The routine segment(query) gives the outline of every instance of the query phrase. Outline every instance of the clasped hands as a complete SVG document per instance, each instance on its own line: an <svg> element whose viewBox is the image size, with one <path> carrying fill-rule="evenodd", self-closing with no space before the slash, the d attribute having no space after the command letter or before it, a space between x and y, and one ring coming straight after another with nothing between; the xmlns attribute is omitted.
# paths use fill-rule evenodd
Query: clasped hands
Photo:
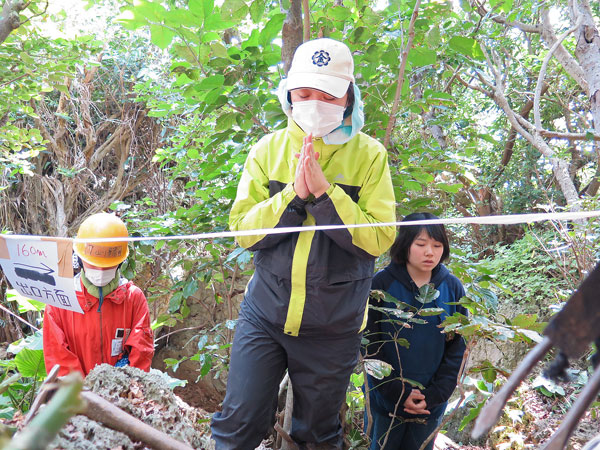
<svg viewBox="0 0 600 450"><path fill-rule="evenodd" d="M427 408L427 405L425 400L425 396L417 389L412 389L409 395L404 404L404 411L411 414L425 414L429 416L430 412Z"/></svg>
<svg viewBox="0 0 600 450"><path fill-rule="evenodd" d="M295 155L299 161L296 169L294 185L294 189L296 193L301 199L306 200L312 193L316 199L324 194L331 185L327 180L318 161L319 155L314 149L312 139L312 133L304 137L301 153Z"/></svg>

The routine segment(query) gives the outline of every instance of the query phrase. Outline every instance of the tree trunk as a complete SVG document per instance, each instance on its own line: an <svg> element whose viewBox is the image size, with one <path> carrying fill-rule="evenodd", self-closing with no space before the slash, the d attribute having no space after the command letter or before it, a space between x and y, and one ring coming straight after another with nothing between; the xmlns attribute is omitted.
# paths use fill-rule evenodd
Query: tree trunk
<svg viewBox="0 0 600 450"><path fill-rule="evenodd" d="M294 53L296 49L303 41L302 7L302 0L291 0L289 9L286 11L287 15L282 28L282 47L281 54L284 73L286 76L290 68Z"/></svg>

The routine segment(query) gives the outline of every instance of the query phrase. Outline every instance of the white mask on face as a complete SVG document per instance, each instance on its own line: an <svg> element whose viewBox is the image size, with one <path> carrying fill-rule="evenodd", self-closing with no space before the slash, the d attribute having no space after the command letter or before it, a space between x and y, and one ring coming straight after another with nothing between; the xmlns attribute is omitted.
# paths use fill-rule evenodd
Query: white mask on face
<svg viewBox="0 0 600 450"><path fill-rule="evenodd" d="M317 100L308 100L306 101L294 102L292 106L292 119L308 134L312 133L313 137L324 137L342 124L345 107Z"/></svg>
<svg viewBox="0 0 600 450"><path fill-rule="evenodd" d="M101 287L105 286L109 283L115 278L117 267L112 268L108 269L100 269L86 268L84 267L85 276L94 286Z"/></svg>

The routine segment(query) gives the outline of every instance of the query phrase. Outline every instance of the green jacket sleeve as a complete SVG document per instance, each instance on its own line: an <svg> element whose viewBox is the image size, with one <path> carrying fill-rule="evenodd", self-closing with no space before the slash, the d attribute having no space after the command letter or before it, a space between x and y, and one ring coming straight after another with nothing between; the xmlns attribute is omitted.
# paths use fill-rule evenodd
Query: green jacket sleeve
<svg viewBox="0 0 600 450"><path fill-rule="evenodd" d="M371 163L370 168L359 192L359 197L356 203L342 188L333 184L327 192L306 207L307 211L315 217L317 225L335 224L340 225L387 223L395 222L395 200L387 158L387 152L382 149ZM354 228L330 230L324 232L341 247L352 253L365 258L374 258L384 253L393 243L395 236L395 226L368 226Z"/></svg>
<svg viewBox="0 0 600 450"><path fill-rule="evenodd" d="M306 218L305 202L296 195L292 183L288 183L285 188L271 197L269 190L269 179L263 168L263 163L260 157L260 141L250 152L243 171L229 219L229 226L232 231L300 226ZM286 233L279 234L240 236L236 239L239 245L252 251L273 246L290 235Z"/></svg>

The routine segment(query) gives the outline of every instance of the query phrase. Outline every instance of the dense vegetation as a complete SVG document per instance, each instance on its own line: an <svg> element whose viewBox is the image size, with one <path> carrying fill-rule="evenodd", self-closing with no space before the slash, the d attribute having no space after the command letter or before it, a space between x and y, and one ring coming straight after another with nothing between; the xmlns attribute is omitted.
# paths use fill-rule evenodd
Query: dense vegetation
<svg viewBox="0 0 600 450"><path fill-rule="evenodd" d="M131 234L150 238L132 245L132 256L124 272L148 293L157 337L178 328L195 327L196 350L182 359L166 359L165 364L174 369L190 358L201 377L224 377L240 292L252 268L250 254L236 247L232 239L152 241L151 236L174 236L226 230L228 213L248 149L265 134L284 126L286 119L275 94L280 79L285 75L293 50L303 39L327 36L345 41L354 53L357 79L365 104L366 125L363 131L385 143L389 154L399 217L416 210L429 210L443 217L466 217L533 212L597 209L600 168L600 75L599 3L587 1L487 0L332 1L268 0L81 0L89 10L84 19L50 11L47 0L3 0L0 29L0 229L5 233L73 237L82 219L95 212L112 209L127 221ZM570 294L596 261L597 224L543 222L529 225L451 225L453 252L452 269L469 287L467 303L472 314L468 321L447 324L473 342L483 339L532 343L550 315ZM19 371L24 378L5 393L6 416L28 408L43 373L19 365L39 366L39 337L12 316L1 311L0 341L8 343L30 336L17 358L5 360L4 379ZM0 303L36 327L42 326L41 307L14 294L1 277ZM482 360L472 367L469 380L492 383L507 369ZM360 374L349 392L350 413L361 410ZM187 322L194 302L204 310L202 325ZM359 442L358 424L351 435Z"/></svg>

